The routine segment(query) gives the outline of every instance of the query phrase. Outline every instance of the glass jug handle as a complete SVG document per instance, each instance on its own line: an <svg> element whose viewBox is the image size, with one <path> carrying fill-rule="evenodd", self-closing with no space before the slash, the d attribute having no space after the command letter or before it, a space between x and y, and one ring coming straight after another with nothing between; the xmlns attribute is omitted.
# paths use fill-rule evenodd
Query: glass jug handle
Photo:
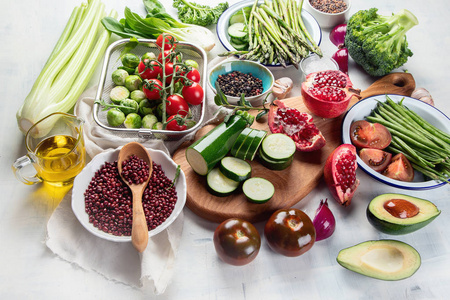
<svg viewBox="0 0 450 300"><path fill-rule="evenodd" d="M32 162L30 158L28 156L24 156L17 159L12 166L13 171L17 179L28 185L30 185L38 183L42 181L41 179L37 177L37 172L36 174L32 176L28 176L24 174L21 172L25 172L25 168L32 166Z"/></svg>

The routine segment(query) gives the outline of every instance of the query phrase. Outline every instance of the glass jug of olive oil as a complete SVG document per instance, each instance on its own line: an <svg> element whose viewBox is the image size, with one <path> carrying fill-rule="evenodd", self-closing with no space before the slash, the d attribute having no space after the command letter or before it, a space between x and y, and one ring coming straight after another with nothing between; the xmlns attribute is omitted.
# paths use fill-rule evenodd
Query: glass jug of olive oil
<svg viewBox="0 0 450 300"><path fill-rule="evenodd" d="M83 133L83 128L84 120L73 115L64 113L57 112L49 115L32 126L27 133L25 139L28 154L16 160L12 167L17 178L24 183L29 185L41 182L45 182L55 186L63 186L72 184L74 179L81 171L85 167L86 157ZM28 175L26 170L32 165L36 172L34 175Z"/></svg>

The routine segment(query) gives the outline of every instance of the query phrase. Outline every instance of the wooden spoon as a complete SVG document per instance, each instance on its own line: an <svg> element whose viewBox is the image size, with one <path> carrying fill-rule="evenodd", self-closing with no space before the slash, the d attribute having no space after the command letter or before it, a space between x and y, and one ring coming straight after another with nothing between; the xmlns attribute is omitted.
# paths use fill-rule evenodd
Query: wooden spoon
<svg viewBox="0 0 450 300"><path fill-rule="evenodd" d="M132 230L131 237L132 243L138 252L142 253L148 245L148 228L142 204L142 196L151 176L153 167L152 160L148 152L140 143L134 142L130 142L122 147L118 156L118 170L120 175L124 182L128 185L132 192L133 206L132 215ZM124 179L122 175L122 167L123 161L127 160L133 154L142 159L149 165L149 176L147 180L140 184L133 184Z"/></svg>

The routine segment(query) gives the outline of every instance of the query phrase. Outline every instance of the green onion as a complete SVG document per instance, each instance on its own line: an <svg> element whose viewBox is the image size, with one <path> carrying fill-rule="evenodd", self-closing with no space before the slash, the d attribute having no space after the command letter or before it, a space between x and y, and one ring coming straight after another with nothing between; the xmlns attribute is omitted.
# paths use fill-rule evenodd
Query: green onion
<svg viewBox="0 0 450 300"><path fill-rule="evenodd" d="M68 112L72 109L89 82L108 45L110 34L101 24L101 20L105 15L105 5L99 0L90 0L74 8L65 28L48 59L45 65L21 107L16 114L18 125L21 131L26 133L31 126L44 117L54 112ZM109 17L117 18L117 13L113 10L109 13Z"/></svg>

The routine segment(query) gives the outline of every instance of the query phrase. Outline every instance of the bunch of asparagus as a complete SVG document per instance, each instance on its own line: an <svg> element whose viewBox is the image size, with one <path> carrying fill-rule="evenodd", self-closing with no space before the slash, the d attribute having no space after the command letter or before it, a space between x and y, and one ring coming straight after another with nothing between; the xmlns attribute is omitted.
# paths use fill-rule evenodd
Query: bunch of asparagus
<svg viewBox="0 0 450 300"><path fill-rule="evenodd" d="M267 65L280 64L285 68L289 62L297 68L300 61L311 52L315 53L322 57L322 52L307 30L301 17L303 0L297 4L295 0L265 0L264 3L258 6L258 0L254 0L249 17L246 23L246 29L248 34L249 46L247 50L239 51L227 51L220 56L238 55L240 59L256 61Z"/></svg>

